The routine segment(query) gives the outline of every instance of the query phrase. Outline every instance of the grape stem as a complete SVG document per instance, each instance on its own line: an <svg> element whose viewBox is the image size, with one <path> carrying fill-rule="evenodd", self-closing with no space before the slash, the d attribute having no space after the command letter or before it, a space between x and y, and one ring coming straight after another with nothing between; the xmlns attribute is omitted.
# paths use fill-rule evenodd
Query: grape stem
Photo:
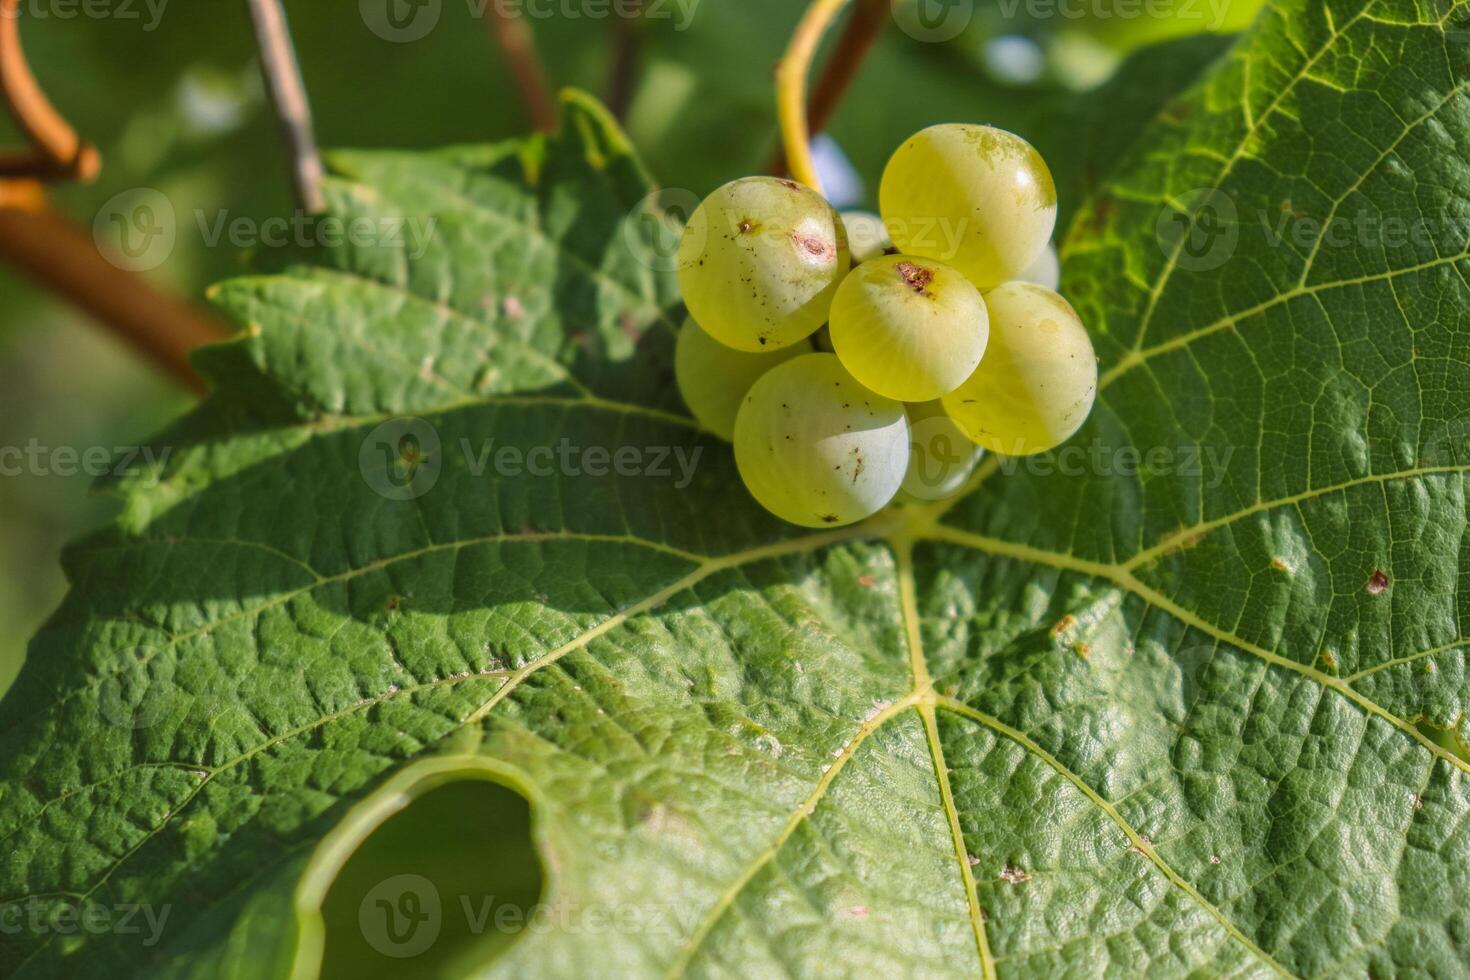
<svg viewBox="0 0 1470 980"><path fill-rule="evenodd" d="M835 18L849 0L813 0L795 29L785 54L776 69L777 110L785 153L792 177L818 191L822 191L811 154L809 125L806 111L807 81L811 64L820 41Z"/></svg>
<svg viewBox="0 0 1470 980"><path fill-rule="evenodd" d="M811 135L824 130L867 56L877 41L888 21L890 0L856 0L853 14L837 43L810 97L807 110ZM780 175L789 172L784 149L778 148L764 172Z"/></svg>

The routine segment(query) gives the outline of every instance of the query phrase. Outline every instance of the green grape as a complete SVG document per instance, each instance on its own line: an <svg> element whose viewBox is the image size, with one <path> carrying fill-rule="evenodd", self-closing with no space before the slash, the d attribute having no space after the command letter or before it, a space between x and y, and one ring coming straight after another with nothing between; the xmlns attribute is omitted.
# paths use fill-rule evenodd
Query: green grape
<svg viewBox="0 0 1470 980"><path fill-rule="evenodd" d="M811 352L811 345L805 341L772 351L755 353L734 350L713 339L692 319L688 319L678 334L675 355L675 378L681 396L694 417L707 429L727 442L732 440L738 410L751 385L769 369L800 354Z"/></svg>
<svg viewBox="0 0 1470 980"><path fill-rule="evenodd" d="M943 398L944 408L974 442L990 450L1012 456L1028 455L1054 448L1075 433L1090 413L1097 390L1097 362L1089 337L1073 308L1059 294L1030 283L1009 282L986 294L991 326L990 344L980 367L958 388Z"/></svg>
<svg viewBox="0 0 1470 980"><path fill-rule="evenodd" d="M963 272L982 291L1018 277L1035 260L1050 239L1056 220L1056 191L1051 174L1035 148L1014 134L984 125L945 124L922 130L903 144L888 162L880 186L881 215L900 252L942 260Z"/></svg>
<svg viewBox="0 0 1470 980"><path fill-rule="evenodd" d="M869 392L848 374L834 354L812 353L795 358L771 369L752 386L737 417L734 447L739 472L752 495L769 511L789 522L810 527L831 527L853 523L876 513L896 495L907 468L909 449L908 425L902 404Z"/></svg>
<svg viewBox="0 0 1470 980"><path fill-rule="evenodd" d="M1034 283L1052 291L1057 291L1060 281L1060 265L1058 253L1054 245L1048 243L1046 247L1033 263L1018 276L1018 280Z"/></svg>
<svg viewBox="0 0 1470 980"><path fill-rule="evenodd" d="M729 347L744 351L773 350L806 338L826 320L833 293L851 263L841 218L819 194L793 181L751 176L729 183L715 191L695 210L682 237L678 257L678 281L689 313L712 337Z"/></svg>
<svg viewBox="0 0 1470 980"><path fill-rule="evenodd" d="M882 220L878 215L861 211L847 211L840 214L845 230L853 264L859 264L882 255L892 246L892 241Z"/></svg>
<svg viewBox="0 0 1470 980"><path fill-rule="evenodd" d="M912 498L925 501L942 500L955 494L963 487L984 453L948 415L939 400L906 405L910 434L910 460L902 485L903 492Z"/></svg>
<svg viewBox="0 0 1470 980"><path fill-rule="evenodd" d="M901 255L876 258L854 269L842 283L832 304L830 326L832 343L844 366L857 380L875 392L895 400L919 402L937 398L959 386L975 369L985 351L989 332L986 305L979 291L957 271L937 261Z"/></svg>

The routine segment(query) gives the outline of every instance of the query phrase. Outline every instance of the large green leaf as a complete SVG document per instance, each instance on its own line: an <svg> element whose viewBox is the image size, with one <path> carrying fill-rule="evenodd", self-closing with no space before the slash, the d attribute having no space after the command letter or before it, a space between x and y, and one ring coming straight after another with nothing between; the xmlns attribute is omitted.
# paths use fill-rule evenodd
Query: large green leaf
<svg viewBox="0 0 1470 980"><path fill-rule="evenodd" d="M1276 9L1145 132L1071 228L1064 282L1093 331L1104 368L1097 410L1069 456L989 463L957 504L901 508L853 529L811 535L768 518L743 496L728 451L682 418L668 382L670 279L642 239L645 181L622 139L591 105L573 99L561 137L489 149L339 157L334 214L437 219L418 248L348 247L281 275L227 283L216 295L249 329L206 359L219 394L167 436L168 463L123 481L120 522L67 556L72 596L41 636L0 720L0 961L4 975L310 975L488 970L507 975L1017 974L1463 974L1470 970L1470 680L1462 634L1470 353L1464 326L1470 112L1455 8L1352 0ZM640 472L540 476L494 468L494 450L555 447L638 449ZM1278 238L1299 216L1421 223L1411 240ZM528 895L543 887L543 926L476 934L461 918L488 896ZM121 929L118 910L139 902L168 917L157 933ZM42 913L95 902L94 930L46 925ZM403 960L437 898L444 941ZM421 465L394 484L387 457L414 433ZM648 466L665 446L696 462L690 482ZM443 801L469 784L502 787L456 809Z"/></svg>

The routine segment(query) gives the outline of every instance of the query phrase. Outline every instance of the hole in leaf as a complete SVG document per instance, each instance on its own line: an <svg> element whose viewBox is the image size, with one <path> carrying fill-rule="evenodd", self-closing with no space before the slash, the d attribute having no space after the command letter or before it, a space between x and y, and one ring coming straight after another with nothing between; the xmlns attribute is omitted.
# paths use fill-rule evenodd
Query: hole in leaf
<svg viewBox="0 0 1470 980"><path fill-rule="evenodd" d="M1416 726L1421 734L1458 757L1470 764L1470 746L1461 740L1459 732L1453 729L1436 726L1427 721L1420 720Z"/></svg>
<svg viewBox="0 0 1470 980"><path fill-rule="evenodd" d="M388 976L399 978L434 978L470 975L506 950L533 916L543 891L544 875L532 836L530 804L520 793L484 778L453 781L430 790L384 822L357 847L332 884L322 908L326 939L321 978Z"/></svg>

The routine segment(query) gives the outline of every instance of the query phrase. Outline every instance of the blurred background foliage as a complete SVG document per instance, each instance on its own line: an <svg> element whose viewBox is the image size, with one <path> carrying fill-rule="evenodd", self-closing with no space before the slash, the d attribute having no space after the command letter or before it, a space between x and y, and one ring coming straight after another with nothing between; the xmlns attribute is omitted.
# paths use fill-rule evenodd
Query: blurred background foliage
<svg viewBox="0 0 1470 980"><path fill-rule="evenodd" d="M208 245L198 222L290 214L294 208L273 119L264 101L244 2L22 0L22 36L33 67L53 101L104 154L103 174L93 185L56 188L53 204L86 226L117 193L141 187L159 189L176 209L178 241L167 262L148 275L162 286L196 300L210 282L249 269L256 257L225 244ZM1064 116L1046 111L1060 96L1107 80L1125 53L1141 44L1187 34L1236 30L1250 20L1261 0L973 0L893 0L897 4L925 3L970 16L963 32L941 43L922 42L890 24L834 120L825 158L851 161L850 204L871 204L876 180L890 151L915 129L939 121L988 121L1063 147L1069 133L1041 132ZM760 171L776 146L771 72L804 5L796 0L656 0L636 22L605 14L625 7L606 0L523 0L536 40L551 83L606 93L619 35L631 35L639 52L625 123L659 182L702 194L736 176ZM426 0L439 19L420 40L388 41L370 29L374 6L411 0L287 0L286 5L323 146L412 148L500 139L525 133L531 126L484 20L487 0ZM148 364L65 304L0 265L0 447L119 447L143 440L191 401ZM0 478L0 692L11 682L29 637L54 608L65 586L58 559L63 544L110 516L111 501L89 493L90 477L36 471ZM0 147L21 140L7 120L0 122Z"/></svg>

